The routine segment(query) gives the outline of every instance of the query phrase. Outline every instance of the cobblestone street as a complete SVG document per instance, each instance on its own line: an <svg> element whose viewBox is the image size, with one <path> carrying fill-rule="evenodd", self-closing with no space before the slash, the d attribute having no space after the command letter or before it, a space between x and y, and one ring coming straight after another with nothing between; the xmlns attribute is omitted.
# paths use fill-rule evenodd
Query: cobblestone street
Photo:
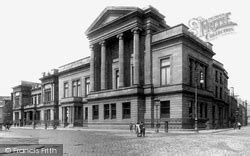
<svg viewBox="0 0 250 156"><path fill-rule="evenodd" d="M50 130L38 129L34 130L30 129L25 129L13 128L9 131L4 131L0 132L0 144L7 144L63 144L65 156L92 155L203 155L223 155L227 154L238 155L250 155L250 127L244 127L240 130L236 130L230 129L222 131L216 131L210 130L205 133L201 131L200 133L176 133L172 132L167 134L163 133L156 134L154 133L147 133L145 138L138 137L138 139L134 133L119 130L115 131L114 130L106 131L97 130L95 131L86 129L84 130Z"/></svg>

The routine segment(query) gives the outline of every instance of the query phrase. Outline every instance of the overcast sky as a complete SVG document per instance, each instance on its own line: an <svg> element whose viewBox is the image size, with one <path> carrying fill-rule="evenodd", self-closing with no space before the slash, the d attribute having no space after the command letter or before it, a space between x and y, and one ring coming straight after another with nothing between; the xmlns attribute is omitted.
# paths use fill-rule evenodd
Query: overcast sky
<svg viewBox="0 0 250 156"><path fill-rule="evenodd" d="M238 24L235 28L235 33L221 36L211 41L216 56L214 58L223 63L225 68L229 74L229 87L234 87L235 93L240 95L241 98L250 100L250 96L248 90L250 86L249 80L249 70L250 64L249 57L249 49L250 23L249 18L250 10L247 1L235 1L233 2L224 0L218 1L214 0L204 1L196 0L182 1L176 0L174 1L162 0L93 0L89 1L83 0L0 0L0 51L1 55L0 66L1 73L0 80L0 96L9 95L12 90L12 87L18 85L23 80L38 82L42 72L49 71L49 70L90 55L88 41L84 33L90 25L106 6L136 6L142 8L151 5L159 10L159 12L166 16L165 20L169 26L174 26L182 23L188 25L188 21L193 18L199 17L208 18L224 13L231 12L230 20Z"/></svg>

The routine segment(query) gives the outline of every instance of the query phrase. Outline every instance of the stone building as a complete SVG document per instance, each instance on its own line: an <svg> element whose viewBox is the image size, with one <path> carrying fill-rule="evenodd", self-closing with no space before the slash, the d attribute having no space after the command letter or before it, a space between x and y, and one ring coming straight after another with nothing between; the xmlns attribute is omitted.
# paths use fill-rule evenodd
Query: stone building
<svg viewBox="0 0 250 156"><path fill-rule="evenodd" d="M169 124L169 128L194 128L194 119L197 114L199 128L220 128L229 126L229 119L232 115L232 108L230 104L230 99L228 87L228 74L221 63L213 59L214 53L212 49L212 44L203 41L198 38L188 31L188 27L182 24L171 27L166 24L164 16L158 10L151 6L142 9L135 7L106 7L87 30L86 34L89 40L91 56L61 66L58 71L53 75L45 76L40 79L42 82L40 93L33 90L34 97L41 94L41 107L38 105L35 107L37 114L42 114L40 120L59 120L60 125L64 127L84 126L93 127L97 127L128 128L128 123L135 123L141 121L145 122L148 127L154 127L156 122L160 122L162 126L167 121ZM12 113L19 113L22 107L12 107L16 110ZM50 88L51 94L45 95ZM197 89L197 104L196 102L195 93ZM18 114L21 118L23 113ZM13 93L16 94L16 87ZM50 100L45 101L49 97Z"/></svg>
<svg viewBox="0 0 250 156"><path fill-rule="evenodd" d="M247 120L247 102L242 100L240 98L236 101L238 101L238 121L243 125L241 126L246 126L248 121Z"/></svg>
<svg viewBox="0 0 250 156"><path fill-rule="evenodd" d="M65 127L67 126L71 127L78 126L83 126L84 120L86 121L88 118L86 114L84 118L83 117L84 111L87 112L89 111L85 109L83 109L83 107L87 102L86 98L89 93L90 84L89 69L89 57L83 59L81 59L65 65L59 67L59 77L58 75L59 83L59 117L61 125Z"/></svg>
<svg viewBox="0 0 250 156"><path fill-rule="evenodd" d="M59 68L59 97L60 101L59 112L59 119L64 123L75 125L74 121L82 117L82 123L86 123L89 126L127 126L130 122L135 123L139 121L143 121L150 125L154 125L157 120L163 123L167 120L172 128L193 128L193 124L195 112L195 88L197 85L198 95L197 110L200 123L206 122L206 127L210 128L226 126L229 112L229 107L226 101L228 92L227 85L228 76L221 63L213 59L214 54L211 44L202 41L190 33L185 25L181 24L173 27L168 26L165 22L164 17L160 12L151 6L143 9L132 7L107 7L96 19L91 25L86 32L90 42L91 57L74 62L66 65ZM79 84L79 95L75 96L72 92L74 83ZM86 93L86 85L90 84L90 92ZM220 80L217 85L217 80L216 76ZM204 128L204 124L198 125Z"/></svg>
<svg viewBox="0 0 250 156"><path fill-rule="evenodd" d="M1 129L2 124L4 124L11 123L12 121L12 102L11 97L7 96L0 96L0 131Z"/></svg>
<svg viewBox="0 0 250 156"><path fill-rule="evenodd" d="M38 102L36 106L36 110L38 118L37 119L36 118L38 126L40 124L46 126L51 126L55 124L58 124L59 116L59 109L58 102L59 104L59 99L58 92L59 94L58 77L58 70L56 69L52 69L51 71L46 73L44 72L41 78L40 77L41 85L39 91L33 96L33 100L36 101L37 98Z"/></svg>
<svg viewBox="0 0 250 156"><path fill-rule="evenodd" d="M215 60L213 60L213 71L214 79L213 77L214 83L214 100L212 108L212 121L214 126L219 127L228 127L230 123L228 121L229 118L231 113L231 108L229 104L229 95L230 95L228 87L228 74L224 68L222 63L219 62Z"/></svg>
<svg viewBox="0 0 250 156"><path fill-rule="evenodd" d="M25 81L21 81L21 83L13 88L13 124L16 126L32 125L32 120L33 122L34 116L33 118L34 107L31 102L31 88L38 84L36 83Z"/></svg>
<svg viewBox="0 0 250 156"><path fill-rule="evenodd" d="M56 121L58 125L59 116L58 109L59 111L58 104L58 97L59 99L58 92L59 94L58 87L58 70L54 69L47 73L43 73L43 75L40 79L42 83L37 83L25 81L22 81L21 84L13 88L13 124L16 126L52 126Z"/></svg>

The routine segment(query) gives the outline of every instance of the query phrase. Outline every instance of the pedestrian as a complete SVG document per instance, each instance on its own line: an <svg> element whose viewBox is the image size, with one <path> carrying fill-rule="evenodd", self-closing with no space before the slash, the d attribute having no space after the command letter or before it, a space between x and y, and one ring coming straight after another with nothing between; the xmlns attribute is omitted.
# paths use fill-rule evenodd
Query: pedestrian
<svg viewBox="0 0 250 156"><path fill-rule="evenodd" d="M140 137L141 132L139 122L137 122L136 125L136 131L137 137Z"/></svg>
<svg viewBox="0 0 250 156"><path fill-rule="evenodd" d="M140 122L140 136L146 137L145 136L145 127L143 122Z"/></svg>
<svg viewBox="0 0 250 156"><path fill-rule="evenodd" d="M233 124L234 130L235 130L237 126L237 122L233 122L235 123Z"/></svg>
<svg viewBox="0 0 250 156"><path fill-rule="evenodd" d="M129 125L130 132L134 131L133 130L133 124L131 122Z"/></svg>
<svg viewBox="0 0 250 156"><path fill-rule="evenodd" d="M241 124L242 123L238 122L238 129L241 129Z"/></svg>
<svg viewBox="0 0 250 156"><path fill-rule="evenodd" d="M136 128L137 130L136 124L134 124L134 131L136 134Z"/></svg>
<svg viewBox="0 0 250 156"><path fill-rule="evenodd" d="M144 138L145 136L145 126L143 122L141 122L141 133L143 134L141 134Z"/></svg>

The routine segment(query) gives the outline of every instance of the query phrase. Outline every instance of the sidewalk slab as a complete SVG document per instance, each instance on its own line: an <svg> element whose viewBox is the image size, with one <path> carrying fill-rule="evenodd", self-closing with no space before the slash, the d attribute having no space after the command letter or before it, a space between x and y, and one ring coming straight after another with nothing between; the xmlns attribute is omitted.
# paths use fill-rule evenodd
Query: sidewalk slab
<svg viewBox="0 0 250 156"><path fill-rule="evenodd" d="M29 136L15 135L9 131L0 131L0 138L33 138Z"/></svg>
<svg viewBox="0 0 250 156"><path fill-rule="evenodd" d="M192 129L170 129L169 128L168 133L181 134L200 134L217 133L227 131L233 130L233 128L227 128L225 129L214 129L202 130L198 130L198 132ZM125 129L97 129L85 127L78 127L68 128L59 127L56 129L50 128L50 127L46 129L43 127L37 127L34 129L53 130L61 130L84 131L98 131L115 132L126 132L130 133L130 131ZM156 129L146 129L146 133L150 133L151 134L156 133L155 130ZM11 128L18 129L33 129L33 127L13 127ZM159 130L159 133L167 133L163 130Z"/></svg>

